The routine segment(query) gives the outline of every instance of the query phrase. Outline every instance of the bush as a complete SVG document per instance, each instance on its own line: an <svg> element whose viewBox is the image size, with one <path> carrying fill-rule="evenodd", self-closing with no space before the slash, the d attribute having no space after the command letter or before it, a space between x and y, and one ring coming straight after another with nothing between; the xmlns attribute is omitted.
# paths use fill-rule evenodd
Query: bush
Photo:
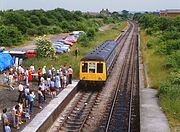
<svg viewBox="0 0 180 132"><path fill-rule="evenodd" d="M84 47L88 47L89 41L89 40L86 34L82 35L81 35L78 40L78 43Z"/></svg>
<svg viewBox="0 0 180 132"><path fill-rule="evenodd" d="M95 35L95 29L92 28L88 29L88 30L86 34L87 34L87 37L90 37L88 38L93 39Z"/></svg>
<svg viewBox="0 0 180 132"><path fill-rule="evenodd" d="M53 48L53 44L48 40L45 38L45 36L41 37L38 37L35 39L36 43L35 43L37 46L37 53L38 57L49 57L54 58L55 56L55 49Z"/></svg>

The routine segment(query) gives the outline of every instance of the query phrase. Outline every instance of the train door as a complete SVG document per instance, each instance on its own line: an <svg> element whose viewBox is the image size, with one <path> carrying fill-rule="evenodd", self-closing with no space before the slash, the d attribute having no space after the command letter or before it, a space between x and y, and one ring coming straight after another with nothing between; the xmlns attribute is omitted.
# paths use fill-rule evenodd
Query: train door
<svg viewBox="0 0 180 132"><path fill-rule="evenodd" d="M88 70L88 63L86 62L81 62L80 65L80 80L87 80Z"/></svg>
<svg viewBox="0 0 180 132"><path fill-rule="evenodd" d="M98 62L97 65L97 71L96 69L97 73L97 80L100 81L105 81L106 79L105 66L105 64L101 62Z"/></svg>
<svg viewBox="0 0 180 132"><path fill-rule="evenodd" d="M89 80L96 80L96 63L94 62L89 62L89 66L88 64L89 68L88 66L89 72L88 76Z"/></svg>

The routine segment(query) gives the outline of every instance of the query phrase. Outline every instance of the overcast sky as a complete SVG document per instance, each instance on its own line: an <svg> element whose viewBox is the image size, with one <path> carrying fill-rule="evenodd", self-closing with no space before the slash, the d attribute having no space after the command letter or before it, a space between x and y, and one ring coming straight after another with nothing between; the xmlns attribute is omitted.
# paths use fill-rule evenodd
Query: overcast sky
<svg viewBox="0 0 180 132"><path fill-rule="evenodd" d="M33 9L44 9L46 10L58 8L63 8L69 10L73 10L90 11L95 12L99 11L103 8L107 8L111 11L120 11L124 9L132 11L155 11L165 9L180 9L180 0L0 0L0 10L13 9L24 9L28 10Z"/></svg>

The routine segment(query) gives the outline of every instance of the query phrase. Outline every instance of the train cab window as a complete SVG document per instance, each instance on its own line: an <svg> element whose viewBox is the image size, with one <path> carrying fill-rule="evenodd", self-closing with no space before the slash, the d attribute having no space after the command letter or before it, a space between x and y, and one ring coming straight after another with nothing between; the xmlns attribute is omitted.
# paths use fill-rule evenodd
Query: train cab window
<svg viewBox="0 0 180 132"><path fill-rule="evenodd" d="M82 63L82 72L87 72L88 70L88 63Z"/></svg>
<svg viewBox="0 0 180 132"><path fill-rule="evenodd" d="M97 73L103 73L103 63L97 63Z"/></svg>
<svg viewBox="0 0 180 132"><path fill-rule="evenodd" d="M89 63L89 72L91 73L95 73L95 63Z"/></svg>

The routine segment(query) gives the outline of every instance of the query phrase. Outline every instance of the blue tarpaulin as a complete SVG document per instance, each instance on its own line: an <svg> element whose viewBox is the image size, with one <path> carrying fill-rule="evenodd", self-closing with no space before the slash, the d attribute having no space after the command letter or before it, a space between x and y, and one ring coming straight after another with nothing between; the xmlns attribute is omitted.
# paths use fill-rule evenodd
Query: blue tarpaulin
<svg viewBox="0 0 180 132"><path fill-rule="evenodd" d="M6 69L6 68L10 68L9 67L14 65L13 59L9 53L0 53L0 71L2 71Z"/></svg>

